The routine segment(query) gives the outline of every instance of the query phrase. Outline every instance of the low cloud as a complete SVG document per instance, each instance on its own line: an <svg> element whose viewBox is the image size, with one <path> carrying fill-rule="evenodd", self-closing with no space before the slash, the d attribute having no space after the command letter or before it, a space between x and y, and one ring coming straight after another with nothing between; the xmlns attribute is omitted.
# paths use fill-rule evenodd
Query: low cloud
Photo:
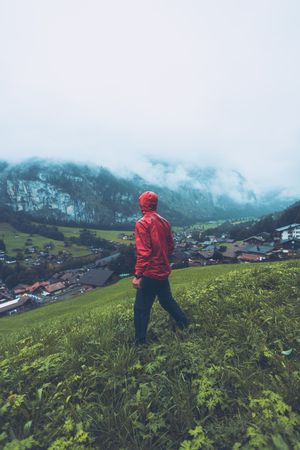
<svg viewBox="0 0 300 450"><path fill-rule="evenodd" d="M300 3L296 0L254 0L250 2L222 1L207 2L174 0L143 2L136 0L105 2L90 0L88 7L78 0L27 1L5 2L0 17L0 159L20 160L34 156L90 163L108 167L118 174L137 173L148 181L175 187L179 184L204 182L191 175L192 168L215 169L215 182L211 189L217 196L224 191L242 198L249 189L260 195L269 190L300 197L300 135L299 128L300 92ZM237 172L244 177L245 192L239 189L240 179Z"/></svg>

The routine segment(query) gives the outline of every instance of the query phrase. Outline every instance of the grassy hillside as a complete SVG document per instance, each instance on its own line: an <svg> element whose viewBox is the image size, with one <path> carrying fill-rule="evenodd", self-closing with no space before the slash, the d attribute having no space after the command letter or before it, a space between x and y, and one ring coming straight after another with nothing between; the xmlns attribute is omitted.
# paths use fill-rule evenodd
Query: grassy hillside
<svg viewBox="0 0 300 450"><path fill-rule="evenodd" d="M112 287L96 291L83 297L0 321L0 327L10 324L12 332L3 334L0 350L0 447L6 450L27 448L56 450L65 449L97 449L126 450L173 449L188 450L209 449L299 449L300 435L300 308L300 279L299 262L235 266L219 266L197 269L187 269L173 273L173 283L178 299L192 323L187 331L174 331L172 321L157 304L152 311L148 346L135 348L129 344L133 333L132 316L133 295L128 280Z"/></svg>
<svg viewBox="0 0 300 450"><path fill-rule="evenodd" d="M62 323L69 317L93 310L100 311L114 310L115 306L125 304L134 297L135 293L131 284L131 279L125 279L113 285L105 288L99 288L82 295L59 302L47 305L29 312L9 317L4 317L0 319L0 336L6 336L8 333L18 331L25 332L33 327L47 325L50 320L54 319L58 322L62 321ZM219 266L198 267L173 271L171 277L172 284L175 293L189 284L194 282L201 283L205 283L219 275L227 273L233 270L241 270L246 266L226 265L217 265Z"/></svg>

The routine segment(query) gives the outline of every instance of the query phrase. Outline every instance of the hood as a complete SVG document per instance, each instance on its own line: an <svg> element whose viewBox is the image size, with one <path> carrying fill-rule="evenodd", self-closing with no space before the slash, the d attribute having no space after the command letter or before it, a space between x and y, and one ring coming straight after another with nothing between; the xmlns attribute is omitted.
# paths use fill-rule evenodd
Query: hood
<svg viewBox="0 0 300 450"><path fill-rule="evenodd" d="M145 191L139 198L139 202L142 213L144 214L151 211L156 211L157 207L158 200L158 196L156 193L149 191Z"/></svg>

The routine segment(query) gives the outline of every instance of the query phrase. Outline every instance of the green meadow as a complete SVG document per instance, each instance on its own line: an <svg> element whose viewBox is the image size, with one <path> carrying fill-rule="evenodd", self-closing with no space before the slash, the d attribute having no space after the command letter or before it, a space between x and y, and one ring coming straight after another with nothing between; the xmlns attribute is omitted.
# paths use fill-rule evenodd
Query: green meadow
<svg viewBox="0 0 300 450"><path fill-rule="evenodd" d="M43 250L43 245L47 243L52 243L54 247L50 252L52 254L57 254L63 250L68 250L75 257L84 256L90 254L90 250L83 246L74 244L67 248L64 246L64 242L52 239L35 234L33 235L17 231L10 225L6 223L0 223L0 237L4 242L6 246L6 251L9 256L15 256L18 250L24 251L26 248L26 243L27 239L31 239L33 243L29 246L36 246Z"/></svg>
<svg viewBox="0 0 300 450"><path fill-rule="evenodd" d="M6 450L26 449L73 450L181 450L218 449L299 450L300 434L300 265L299 260L279 263L227 265L177 270L172 273L171 281L176 298L188 316L191 325L185 330L177 330L172 320L156 301L153 307L146 346L136 347L132 345L134 292L130 278L112 286L15 316L0 318L0 447Z"/></svg>
<svg viewBox="0 0 300 450"><path fill-rule="evenodd" d="M120 239L119 236L122 233L131 235L132 233L133 235L133 230L129 231L129 230L125 231L107 230L93 229L89 229L90 231L95 232L96 236L103 239L109 240L120 243L127 244L133 243L133 241ZM57 227L67 238L72 237L79 237L81 228L83 227L77 228L79 227L71 227L59 226Z"/></svg>
<svg viewBox="0 0 300 450"><path fill-rule="evenodd" d="M0 238L5 242L7 254L10 256L16 256L18 250L24 251L26 248L26 243L27 239L31 239L33 243L29 246L37 246L42 250L44 244L51 242L54 246L50 253L55 255L59 253L60 251L65 250L69 251L73 257L79 257L91 254L90 249L81 245L73 244L66 248L63 241L55 240L36 234L31 235L31 234L20 232L7 223L0 222ZM92 229L91 231L95 232L96 236L104 239L128 245L130 244L134 244L134 241L126 240L119 238L120 233L128 234L132 234L134 231L112 231L108 230ZM57 228L64 234L66 238L75 237L79 237L82 227L72 227L58 226Z"/></svg>

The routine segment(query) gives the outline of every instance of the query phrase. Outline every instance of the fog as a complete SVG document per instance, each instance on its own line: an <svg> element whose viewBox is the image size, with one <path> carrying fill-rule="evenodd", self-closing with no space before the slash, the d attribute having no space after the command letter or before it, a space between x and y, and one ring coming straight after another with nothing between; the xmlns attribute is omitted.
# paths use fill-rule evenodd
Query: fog
<svg viewBox="0 0 300 450"><path fill-rule="evenodd" d="M239 171L257 192L280 188L287 195L300 196L299 108L300 104L300 3L295 0L212 1L187 0L121 1L35 0L1 0L0 8L0 158L14 162L34 156L92 163L107 167L122 176L135 171L148 180L174 185L189 179L189 172L194 166L218 168L218 181L214 189L230 190L239 183L233 171ZM171 163L168 169L164 163Z"/></svg>

